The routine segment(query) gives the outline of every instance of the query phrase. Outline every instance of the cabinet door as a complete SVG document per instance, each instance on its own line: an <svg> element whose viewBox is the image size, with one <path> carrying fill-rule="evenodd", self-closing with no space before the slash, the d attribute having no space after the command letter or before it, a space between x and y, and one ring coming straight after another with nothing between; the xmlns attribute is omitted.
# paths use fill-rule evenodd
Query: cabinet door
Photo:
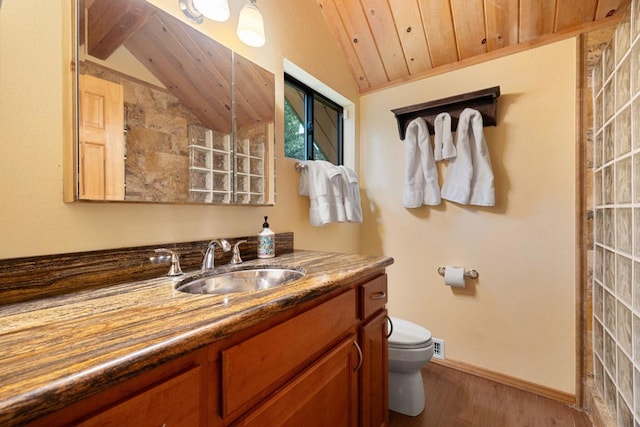
<svg viewBox="0 0 640 427"><path fill-rule="evenodd" d="M88 418L75 425L84 427L93 426L123 426L127 425L136 426L198 426L200 421L201 399L200 380L202 376L202 368L198 366L189 370L138 394L114 406Z"/></svg>
<svg viewBox="0 0 640 427"><path fill-rule="evenodd" d="M381 312L361 327L361 346L363 354L363 362L361 372L361 394L360 398L361 412L361 423L362 427L383 426L388 425L388 358L387 335L387 310Z"/></svg>
<svg viewBox="0 0 640 427"><path fill-rule="evenodd" d="M356 426L358 421L358 373L357 368L360 356L356 350L354 335L344 341L284 387L256 410L237 424L243 426L288 426L295 427Z"/></svg>
<svg viewBox="0 0 640 427"><path fill-rule="evenodd" d="M96 426L191 426L196 427L200 425L201 412L201 386L202 368L198 366L189 370L150 388L76 424L83 427Z"/></svg>
<svg viewBox="0 0 640 427"><path fill-rule="evenodd" d="M316 360L344 338L349 335L357 323L355 290L350 290L324 303L221 352L222 366L222 401L223 415L226 420L231 420L258 404L287 382L297 373Z"/></svg>

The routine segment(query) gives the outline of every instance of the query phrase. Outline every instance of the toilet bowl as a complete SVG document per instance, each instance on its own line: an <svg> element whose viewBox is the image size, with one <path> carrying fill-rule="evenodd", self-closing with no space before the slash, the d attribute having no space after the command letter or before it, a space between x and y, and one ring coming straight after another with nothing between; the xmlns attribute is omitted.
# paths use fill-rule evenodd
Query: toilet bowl
<svg viewBox="0 0 640 427"><path fill-rule="evenodd" d="M433 344L431 334L429 330L406 320L390 317L393 327L392 332L388 340L389 374L389 409L410 416L417 416L424 410L425 404L424 384L420 370L433 357Z"/></svg>

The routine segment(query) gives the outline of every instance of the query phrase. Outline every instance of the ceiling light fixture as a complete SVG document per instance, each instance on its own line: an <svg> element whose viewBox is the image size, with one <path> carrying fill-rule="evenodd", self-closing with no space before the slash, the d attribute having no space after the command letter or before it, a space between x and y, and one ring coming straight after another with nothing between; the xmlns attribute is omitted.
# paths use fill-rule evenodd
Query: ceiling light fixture
<svg viewBox="0 0 640 427"><path fill-rule="evenodd" d="M218 22L224 22L228 20L230 16L229 5L227 0L193 0L193 6L205 17Z"/></svg>
<svg viewBox="0 0 640 427"><path fill-rule="evenodd" d="M262 47L265 43L265 38L263 18L256 5L256 0L248 0L240 12L238 22L236 33L242 42L253 47ZM223 22L229 19L230 15L228 0L179 0L179 7L188 18L199 24L203 23L204 17L220 22Z"/></svg>
<svg viewBox="0 0 640 427"><path fill-rule="evenodd" d="M237 36L246 44L253 47L262 47L265 43L265 39L263 19L262 16L256 6L256 0L251 0L245 4L245 5L240 12L237 29Z"/></svg>

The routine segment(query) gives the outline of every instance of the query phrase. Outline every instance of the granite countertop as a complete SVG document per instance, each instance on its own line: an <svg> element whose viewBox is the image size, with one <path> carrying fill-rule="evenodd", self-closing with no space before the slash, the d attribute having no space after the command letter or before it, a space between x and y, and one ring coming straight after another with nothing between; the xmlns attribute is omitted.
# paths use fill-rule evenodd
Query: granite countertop
<svg viewBox="0 0 640 427"><path fill-rule="evenodd" d="M310 251L295 251L272 259L247 261L245 265L279 265L306 269L305 278L281 286L257 292L223 295L196 295L175 291L175 283L185 278L174 279L166 277L117 285L0 307L0 425L24 423L108 387L105 378L114 383L207 345L285 311L296 304L302 303L347 285L358 277L393 264L393 258Z"/></svg>

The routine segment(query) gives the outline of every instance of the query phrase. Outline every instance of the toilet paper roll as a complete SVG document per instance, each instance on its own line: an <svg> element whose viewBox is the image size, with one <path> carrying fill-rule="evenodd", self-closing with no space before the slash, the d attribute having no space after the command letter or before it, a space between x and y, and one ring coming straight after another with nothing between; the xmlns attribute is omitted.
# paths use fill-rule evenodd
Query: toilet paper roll
<svg viewBox="0 0 640 427"><path fill-rule="evenodd" d="M445 266L444 281L447 286L456 287L465 287L464 274L464 268L460 267L450 266Z"/></svg>

